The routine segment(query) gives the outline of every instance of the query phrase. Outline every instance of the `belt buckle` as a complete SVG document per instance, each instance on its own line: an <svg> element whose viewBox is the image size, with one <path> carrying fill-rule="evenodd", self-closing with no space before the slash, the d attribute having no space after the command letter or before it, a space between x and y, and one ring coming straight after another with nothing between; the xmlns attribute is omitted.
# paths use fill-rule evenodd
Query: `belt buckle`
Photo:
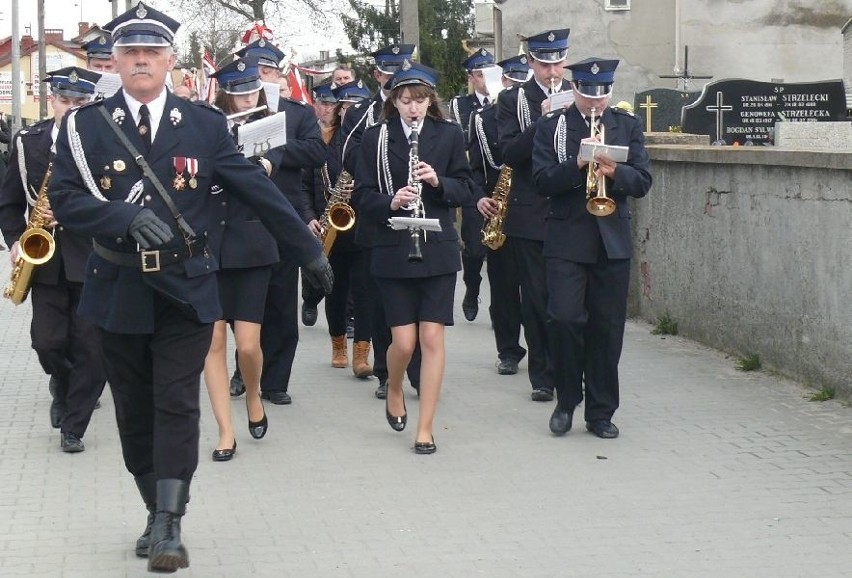
<svg viewBox="0 0 852 578"><path fill-rule="evenodd" d="M152 251L144 251L140 252L141 258L141 269L143 273L154 272L160 271L160 250L154 250ZM153 264L150 263L149 259L153 260Z"/></svg>

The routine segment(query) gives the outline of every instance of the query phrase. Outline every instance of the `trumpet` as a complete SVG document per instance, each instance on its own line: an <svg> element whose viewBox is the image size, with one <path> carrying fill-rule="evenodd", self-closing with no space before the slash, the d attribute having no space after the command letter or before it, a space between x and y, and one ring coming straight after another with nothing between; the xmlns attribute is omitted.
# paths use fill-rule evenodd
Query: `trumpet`
<svg viewBox="0 0 852 578"><path fill-rule="evenodd" d="M587 201L586 208L589 213L597 217L603 217L612 214L616 208L616 202L606 195L606 182L605 177L598 178L597 172L599 168L599 163L593 160L588 163L587 172L586 195ZM589 117L591 129L590 137L604 144L605 140L605 127L597 125L595 113L596 109L592 106Z"/></svg>

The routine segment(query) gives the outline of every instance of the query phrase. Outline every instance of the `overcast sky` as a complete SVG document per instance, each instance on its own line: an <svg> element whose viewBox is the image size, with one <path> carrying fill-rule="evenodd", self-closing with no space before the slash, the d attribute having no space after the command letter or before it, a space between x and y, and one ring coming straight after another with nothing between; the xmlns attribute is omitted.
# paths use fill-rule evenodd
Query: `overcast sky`
<svg viewBox="0 0 852 578"><path fill-rule="evenodd" d="M269 26L274 30L276 40L287 53L290 48L295 48L300 55L300 60L306 60L317 56L320 50L328 50L333 54L336 48L348 49L348 44L338 17L332 14L328 17L329 25L327 29L319 29L306 14L301 15L288 11L292 19L286 23L269 22ZM77 36L78 22L83 21L94 22L102 26L112 19L112 9L109 0L45 0L45 28L64 28L66 40ZM37 36L37 0L18 0L19 18L19 30L21 35L27 34L27 26L31 26L33 36ZM12 9L12 0L1 0L0 5L0 38L11 35ZM167 0L151 0L146 3L180 20L174 9L170 9L172 3ZM124 0L119 0L119 12L123 12L125 4ZM185 42L184 36L179 33L177 44ZM340 7L346 6L345 0L339 0Z"/></svg>

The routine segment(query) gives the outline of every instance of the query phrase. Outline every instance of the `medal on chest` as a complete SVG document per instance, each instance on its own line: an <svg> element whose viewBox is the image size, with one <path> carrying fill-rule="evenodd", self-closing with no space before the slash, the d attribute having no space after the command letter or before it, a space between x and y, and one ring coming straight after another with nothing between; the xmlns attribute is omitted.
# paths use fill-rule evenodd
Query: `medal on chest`
<svg viewBox="0 0 852 578"><path fill-rule="evenodd" d="M191 158L187 158L187 169L190 176L189 183L189 187L193 189L197 188L198 182L196 176L198 169L198 159Z"/></svg>
<svg viewBox="0 0 852 578"><path fill-rule="evenodd" d="M181 192L185 187L185 179L183 174L186 169L187 161L187 157L173 157L173 164L176 173L173 182L174 189Z"/></svg>

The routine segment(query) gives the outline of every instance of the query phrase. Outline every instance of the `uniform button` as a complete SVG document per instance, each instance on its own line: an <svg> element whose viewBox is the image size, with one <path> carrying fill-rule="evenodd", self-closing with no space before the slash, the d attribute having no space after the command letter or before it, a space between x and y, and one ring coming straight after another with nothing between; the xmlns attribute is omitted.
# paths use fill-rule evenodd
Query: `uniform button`
<svg viewBox="0 0 852 578"><path fill-rule="evenodd" d="M121 237L117 237L115 240L116 243L119 244L123 243L124 241L125 240Z"/></svg>
<svg viewBox="0 0 852 578"><path fill-rule="evenodd" d="M94 268L93 270L93 274L97 275L98 271L97 268Z"/></svg>
<svg viewBox="0 0 852 578"><path fill-rule="evenodd" d="M106 171L110 170L109 169L109 165L105 165L103 170Z"/></svg>
<svg viewBox="0 0 852 578"><path fill-rule="evenodd" d="M221 204L222 206L226 206L227 204L227 202L226 201L222 201Z"/></svg>
<svg viewBox="0 0 852 578"><path fill-rule="evenodd" d="M226 225L226 221L222 220L221 222L220 220L220 225L224 226Z"/></svg>
<svg viewBox="0 0 852 578"><path fill-rule="evenodd" d="M64 227L62 226L60 226L58 227L60 231L64 231Z"/></svg>
<svg viewBox="0 0 852 578"><path fill-rule="evenodd" d="M150 195L146 195L144 199L146 200L144 201L151 201L152 197Z"/></svg>

